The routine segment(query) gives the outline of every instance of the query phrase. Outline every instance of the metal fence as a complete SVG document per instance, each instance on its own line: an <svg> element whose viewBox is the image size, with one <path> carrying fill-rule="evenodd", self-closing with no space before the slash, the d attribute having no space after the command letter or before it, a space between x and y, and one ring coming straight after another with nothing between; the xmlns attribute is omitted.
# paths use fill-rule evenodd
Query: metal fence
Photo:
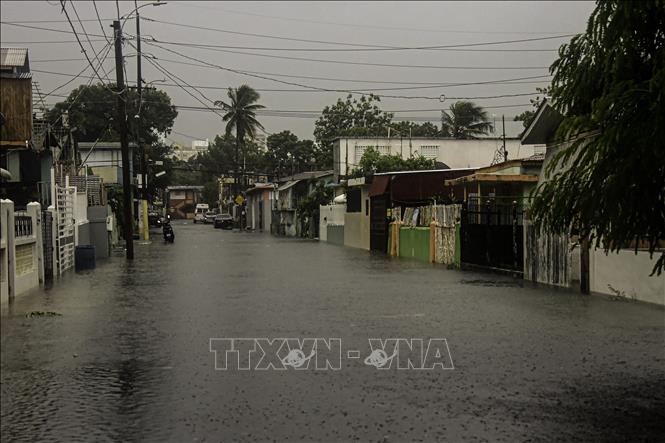
<svg viewBox="0 0 665 443"><path fill-rule="evenodd" d="M42 233L43 255L44 270L45 278L49 279L53 278L54 272L54 252L53 225L54 220L52 212L48 211L42 211Z"/></svg>
<svg viewBox="0 0 665 443"><path fill-rule="evenodd" d="M504 204L490 201L483 204L469 204L462 210L461 237L461 259L464 263L493 268L522 272L524 247L523 242L523 212L520 203Z"/></svg>
<svg viewBox="0 0 665 443"><path fill-rule="evenodd" d="M24 211L16 211L14 215L14 231L15 237L25 237L33 235L33 229L32 218Z"/></svg>

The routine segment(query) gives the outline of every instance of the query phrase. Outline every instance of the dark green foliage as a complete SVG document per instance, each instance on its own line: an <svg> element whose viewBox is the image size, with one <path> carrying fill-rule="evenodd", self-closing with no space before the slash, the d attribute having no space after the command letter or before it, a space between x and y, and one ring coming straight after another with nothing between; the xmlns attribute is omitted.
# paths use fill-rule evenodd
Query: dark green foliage
<svg viewBox="0 0 665 443"><path fill-rule="evenodd" d="M588 22L586 33L575 37L559 49L559 59L550 67L554 76L551 91L553 104L565 117L557 133L559 140L572 140L572 144L557 153L546 172L552 179L538 187L531 212L537 225L553 231L566 232L573 227L594 238L596 247L602 246L606 251L617 251L631 242L642 239L648 242L650 252L654 254L659 240L665 238L665 46L665 1L653 0L638 2L604 1L598 3ZM654 270L660 274L665 263L665 252L657 260Z"/></svg>
<svg viewBox="0 0 665 443"><path fill-rule="evenodd" d="M422 156L416 156L404 159L398 155L381 155L378 150L373 148L369 148L365 150L357 168L354 169L349 177L360 177L370 175L374 173L413 170L427 170L436 169L436 161L427 159Z"/></svg>
<svg viewBox="0 0 665 443"><path fill-rule="evenodd" d="M358 99L349 94L346 100L339 99L334 105L324 107L322 115L315 123L314 135L317 142L321 147L325 157L323 161L325 169L331 169L333 164L332 149L334 138L342 136L363 136L387 133L387 129L391 122L393 114L382 111L378 105L380 98L372 95L362 96Z"/></svg>
<svg viewBox="0 0 665 443"><path fill-rule="evenodd" d="M489 122L487 114L482 107L468 101L457 101L450 106L449 112L444 114L442 135L446 137L452 137L458 139L469 139L488 132L492 128L492 124Z"/></svg>
<svg viewBox="0 0 665 443"><path fill-rule="evenodd" d="M317 145L312 140L299 140L296 135L287 130L282 132L270 135L267 139L267 150L265 157L266 172L272 174L276 177L280 177L302 172L327 168L327 157Z"/></svg>
<svg viewBox="0 0 665 443"><path fill-rule="evenodd" d="M58 126L62 125L61 114L68 109L70 127L76 128L75 135L76 140L80 142L93 142L99 139L103 141L119 141L117 122L117 96L113 93L115 85L82 85L72 91L64 102L57 103L46 115L47 120ZM171 104L170 97L163 91L152 89L143 89L142 94L142 100L139 114L139 98L136 91L130 89L127 94L127 112L129 128L129 140L136 141L136 122L135 115L140 114L140 138L142 143L151 144L157 142L160 134L165 135L169 133L177 116L177 112Z"/></svg>

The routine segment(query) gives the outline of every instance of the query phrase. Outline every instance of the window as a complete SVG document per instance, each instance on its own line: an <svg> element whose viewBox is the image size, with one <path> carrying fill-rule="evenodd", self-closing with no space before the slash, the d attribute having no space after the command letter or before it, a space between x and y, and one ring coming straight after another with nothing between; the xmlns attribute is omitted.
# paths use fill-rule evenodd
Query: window
<svg viewBox="0 0 665 443"><path fill-rule="evenodd" d="M437 145L421 145L420 148L420 154L427 159L438 159L439 153L439 146Z"/></svg>
<svg viewBox="0 0 665 443"><path fill-rule="evenodd" d="M354 164L358 165L365 151L370 148L377 150L381 155L390 155L391 151L390 145L355 145L355 153Z"/></svg>

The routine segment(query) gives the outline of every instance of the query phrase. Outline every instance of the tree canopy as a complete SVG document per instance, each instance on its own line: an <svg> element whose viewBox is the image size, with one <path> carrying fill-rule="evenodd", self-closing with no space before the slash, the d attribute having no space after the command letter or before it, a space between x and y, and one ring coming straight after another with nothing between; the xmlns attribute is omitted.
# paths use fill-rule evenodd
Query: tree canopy
<svg viewBox="0 0 665 443"><path fill-rule="evenodd" d="M474 138L489 131L493 127L489 121L486 110L472 102L466 101L457 101L451 105L448 112L444 114L443 125L442 132L444 136L460 139L465 139Z"/></svg>
<svg viewBox="0 0 665 443"><path fill-rule="evenodd" d="M119 133L116 120L117 113L116 109L117 97L114 93L114 85L93 84L95 85L83 85L73 90L65 100L56 104L46 115L46 119L57 126L62 125L61 115L68 109L69 126L76 128L75 137L80 142L93 142L99 139L103 141L119 141ZM130 140L136 140L136 122L135 115L140 115L140 138L143 143L152 144L158 141L161 135L168 135L174 123L177 113L167 93L163 91L150 88L142 89L142 98L139 111L139 98L136 90L129 89L127 96L127 110Z"/></svg>
<svg viewBox="0 0 665 443"><path fill-rule="evenodd" d="M665 126L665 9L663 1L624 2L615 0L598 2L588 22L586 32L573 38L559 49L559 57L550 69L554 75L551 90L553 106L565 116L557 132L557 139L572 142L555 155L546 171L551 179L538 186L532 206L532 214L537 225L549 230L565 232L572 227L579 229L582 236L591 236L596 247L602 246L606 251L617 251L633 242L646 241L652 255L665 235ZM660 274L665 263L665 252L656 261L654 271Z"/></svg>

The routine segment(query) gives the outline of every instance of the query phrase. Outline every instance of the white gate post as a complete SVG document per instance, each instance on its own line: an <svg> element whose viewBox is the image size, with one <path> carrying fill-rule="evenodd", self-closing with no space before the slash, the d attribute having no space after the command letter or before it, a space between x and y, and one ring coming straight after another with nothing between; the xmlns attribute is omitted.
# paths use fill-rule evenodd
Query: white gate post
<svg viewBox="0 0 665 443"><path fill-rule="evenodd" d="M10 240L10 235L13 239L14 233L13 223L9 225L9 215L13 213L13 202L9 200L0 199L0 302L3 303L9 301L11 284L10 283L10 275L13 283L13 272L11 271L9 258L10 248L13 244Z"/></svg>
<svg viewBox="0 0 665 443"><path fill-rule="evenodd" d="M57 213L54 204L51 204L47 209L51 216L51 231L52 253L52 274L54 279L60 276L58 270L59 270L58 263L57 240L58 226Z"/></svg>
<svg viewBox="0 0 665 443"><path fill-rule="evenodd" d="M15 255L15 234L14 211L14 203L8 200L4 200L4 207L6 212L5 221L6 219L7 237L7 265L8 298L12 300L15 296L15 276L16 272Z"/></svg>
<svg viewBox="0 0 665 443"><path fill-rule="evenodd" d="M37 262L36 268L38 269L39 283L44 284L44 264L43 243L42 234L41 205L37 202L32 202L27 205L27 212L32 221L32 231L36 240L34 257Z"/></svg>

